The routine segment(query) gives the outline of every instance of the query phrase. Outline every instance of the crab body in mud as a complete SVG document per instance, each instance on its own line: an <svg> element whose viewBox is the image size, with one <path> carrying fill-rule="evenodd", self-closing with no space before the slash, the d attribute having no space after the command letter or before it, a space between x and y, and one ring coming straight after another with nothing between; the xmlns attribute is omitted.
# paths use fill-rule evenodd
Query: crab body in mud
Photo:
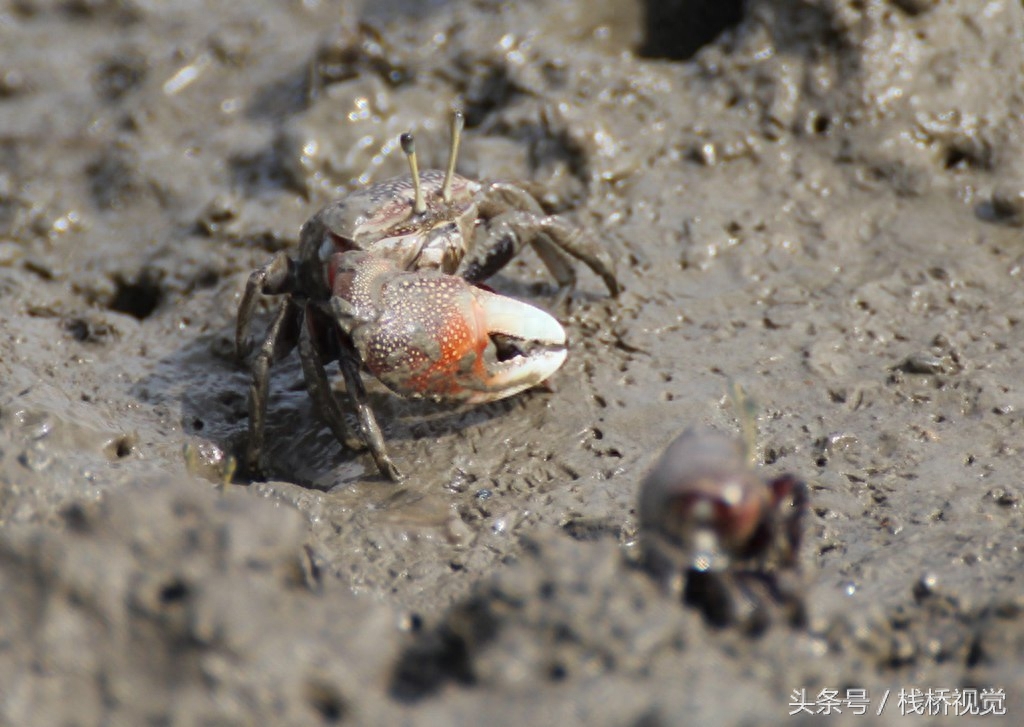
<svg viewBox="0 0 1024 727"><path fill-rule="evenodd" d="M648 565L682 600L702 611L709 622L720 627L740 622L753 632L760 632L770 623L769 604L782 605L794 626L806 618L800 593L798 555L808 498L806 484L789 474L764 482L748 464L743 444L717 433L687 431L673 442L644 481L639 494L639 514L643 554Z"/></svg>
<svg viewBox="0 0 1024 727"><path fill-rule="evenodd" d="M558 282L561 299L573 289L576 273L568 257L578 258L601 276L613 296L619 292L611 257L560 217L545 214L534 197L518 186L500 182L482 183L454 174L462 116L455 114L448 170L419 172L411 134L402 135L402 146L410 162L411 174L383 181L325 206L303 225L296 257L282 253L250 275L238 312L235 349L242 358L249 353L249 330L259 294L285 296L253 360L249 400L249 435L245 463L253 474L261 473L270 366L298 346L307 387L316 407L341 444L354 449L368 448L382 474L396 480L402 477L388 455L360 375L365 370L398 395L473 405L506 397L543 382L561 366L566 356L565 331L552 316L531 305L492 292L479 284L505 265L529 243ZM352 433L330 387L325 366L335 360L339 365L359 431Z"/></svg>

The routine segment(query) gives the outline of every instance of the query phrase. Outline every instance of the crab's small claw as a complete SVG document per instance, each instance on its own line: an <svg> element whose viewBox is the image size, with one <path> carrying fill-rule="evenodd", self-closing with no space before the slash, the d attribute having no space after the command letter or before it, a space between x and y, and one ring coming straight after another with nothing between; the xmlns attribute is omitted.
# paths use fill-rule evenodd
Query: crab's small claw
<svg viewBox="0 0 1024 727"><path fill-rule="evenodd" d="M398 272L372 280L356 279L352 287L340 279L334 291L353 305L356 323L347 327L367 369L388 387L400 395L474 404L505 398L546 381L563 363L567 356L565 331L555 318L535 307L472 285L459 277L435 272ZM368 272L369 266L364 266L358 275Z"/></svg>

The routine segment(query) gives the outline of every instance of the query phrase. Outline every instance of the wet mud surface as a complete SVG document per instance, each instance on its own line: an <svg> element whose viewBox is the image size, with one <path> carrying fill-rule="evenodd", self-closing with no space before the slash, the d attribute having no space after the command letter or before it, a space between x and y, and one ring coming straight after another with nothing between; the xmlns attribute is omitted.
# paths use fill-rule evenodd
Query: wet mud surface
<svg viewBox="0 0 1024 727"><path fill-rule="evenodd" d="M672 725L686 722L754 724L786 720L793 690L867 688L875 709L885 689L1002 689L1008 721L1024 713L1024 606L1021 563L1024 369L1020 343L1024 290L1023 8L1019 2L770 0L730 3L549 0L519 3L178 3L24 0L0 6L0 709L1 724L480 724ZM443 168L452 105L468 116L460 170L465 176L519 180L613 252L624 291L615 300L585 267L570 306L552 311L567 328L571 354L548 388L459 412L398 398L370 385L392 458L410 477L399 486L380 478L367 454L343 451L313 410L294 354L272 370L266 482L250 482L229 465L246 445L248 369L233 358L234 315L249 272L295 242L302 221L336 195L405 170L397 135L413 128L425 168ZM728 391L736 383L757 403L759 469L769 478L789 471L807 482L811 498L801 552L807 625L776 622L761 635L711 627L637 566L637 488L666 445L689 426L741 433ZM495 290L549 308L556 287L529 251L489 282ZM895 700L874 723L901 721ZM794 720L867 721L845 713Z"/></svg>

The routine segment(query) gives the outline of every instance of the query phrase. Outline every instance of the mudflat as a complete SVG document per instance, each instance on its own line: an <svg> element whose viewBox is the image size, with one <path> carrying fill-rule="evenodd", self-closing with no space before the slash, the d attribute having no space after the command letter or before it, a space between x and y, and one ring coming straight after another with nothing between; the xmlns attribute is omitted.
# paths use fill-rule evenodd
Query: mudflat
<svg viewBox="0 0 1024 727"><path fill-rule="evenodd" d="M1015 0L855 0L426 2L149 2L145 0L18 0L0 8L0 724L20 725L256 724L621 725L734 724L858 722L901 723L902 714L1024 716L1024 617L1020 453L1024 445L1024 227L1024 8ZM231 468L247 443L249 369L233 355L235 315L249 272L296 244L299 226L327 201L406 170L397 137L413 129L423 168L445 168L451 109L467 114L459 171L468 178L517 180L612 253L623 290L615 299L585 267L568 307L554 307L555 284L530 250L487 283L496 291L550 310L568 330L569 359L548 385L492 404L457 410L399 398L367 380L392 458L409 477L398 486L381 478L368 454L343 450L313 409L294 353L272 369L264 482ZM775 623L761 635L710 626L637 566L637 488L666 445L690 426L741 436L742 421L728 393L738 384L756 404L758 468L766 478L789 472L808 483L810 502L801 554L807 627ZM270 299L255 328L270 322Z"/></svg>

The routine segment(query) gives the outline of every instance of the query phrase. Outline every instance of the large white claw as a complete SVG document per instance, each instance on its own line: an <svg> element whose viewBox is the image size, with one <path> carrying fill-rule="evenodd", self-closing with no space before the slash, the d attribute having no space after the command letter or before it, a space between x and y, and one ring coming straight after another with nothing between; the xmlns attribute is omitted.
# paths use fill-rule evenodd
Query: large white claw
<svg viewBox="0 0 1024 727"><path fill-rule="evenodd" d="M549 314L529 304L474 287L473 293L478 312L478 329L492 340L483 353L484 374L479 377L480 389L471 393L467 399L471 404L491 401L507 397L544 382L562 366L567 356L565 331L559 322ZM473 382L468 382L467 389L473 389Z"/></svg>

